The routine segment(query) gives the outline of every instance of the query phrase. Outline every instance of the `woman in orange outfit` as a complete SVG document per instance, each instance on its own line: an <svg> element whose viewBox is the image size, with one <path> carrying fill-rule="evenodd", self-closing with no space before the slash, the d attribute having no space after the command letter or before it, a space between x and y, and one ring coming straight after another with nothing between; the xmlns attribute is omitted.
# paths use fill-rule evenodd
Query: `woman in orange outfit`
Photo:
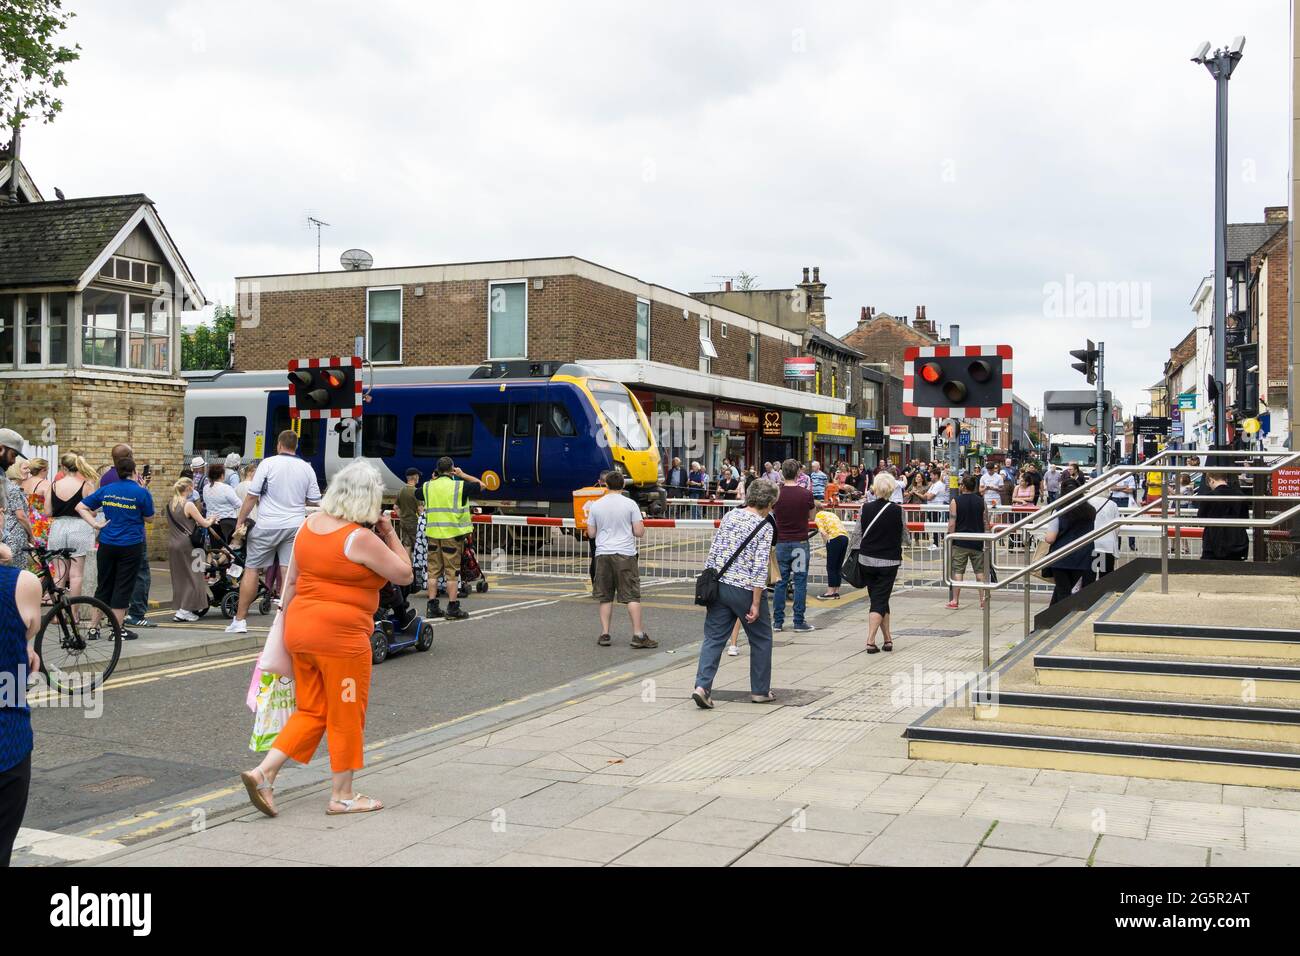
<svg viewBox="0 0 1300 956"><path fill-rule="evenodd" d="M364 725L371 673L371 635L381 587L387 580L400 586L412 583L410 558L387 517L380 514L384 484L377 470L365 460L348 465L330 482L318 512L306 518L298 533L283 595L284 643L293 660L297 702L295 710L259 767L240 775L253 804L267 816L276 816L271 790L279 769L290 759L306 764L311 760L323 735L327 735L333 781L328 815L382 810L382 802L353 791L353 774L363 767Z"/></svg>

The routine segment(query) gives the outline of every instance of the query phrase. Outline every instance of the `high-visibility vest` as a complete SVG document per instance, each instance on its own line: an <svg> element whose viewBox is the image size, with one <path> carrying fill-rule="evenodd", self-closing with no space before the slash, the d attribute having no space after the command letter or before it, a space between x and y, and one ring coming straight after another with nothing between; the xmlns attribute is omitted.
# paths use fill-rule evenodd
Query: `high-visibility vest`
<svg viewBox="0 0 1300 956"><path fill-rule="evenodd" d="M472 530L471 514L467 504L462 504L463 482L459 479L448 476L440 476L426 482L422 488L425 508L425 536L430 539L448 539L470 534Z"/></svg>

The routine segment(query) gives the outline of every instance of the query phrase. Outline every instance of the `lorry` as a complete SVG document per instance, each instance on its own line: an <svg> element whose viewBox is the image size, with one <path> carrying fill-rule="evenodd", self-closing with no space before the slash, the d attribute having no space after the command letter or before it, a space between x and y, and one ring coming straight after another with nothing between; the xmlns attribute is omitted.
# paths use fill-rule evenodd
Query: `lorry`
<svg viewBox="0 0 1300 956"><path fill-rule="evenodd" d="M1094 472L1097 466L1096 453L1097 396L1095 390L1056 390L1044 392L1042 428L1047 437L1047 462L1064 467L1074 462L1084 472ZM1112 396L1107 390L1103 395L1103 422L1109 423L1111 418ZM1107 428L1107 445L1110 440L1109 435L1114 426Z"/></svg>

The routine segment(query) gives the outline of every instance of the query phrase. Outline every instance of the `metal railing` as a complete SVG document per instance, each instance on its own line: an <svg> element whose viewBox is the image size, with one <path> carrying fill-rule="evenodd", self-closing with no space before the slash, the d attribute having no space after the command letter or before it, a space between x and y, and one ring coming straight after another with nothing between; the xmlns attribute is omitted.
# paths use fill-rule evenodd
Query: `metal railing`
<svg viewBox="0 0 1300 956"><path fill-rule="evenodd" d="M996 581L962 581L959 586L988 592L983 603L983 667L991 667L990 646L992 592L1021 580L1023 593L1025 638L1031 633L1030 610L1030 585L1033 574L1111 533L1127 534L1126 529L1153 528L1160 537L1161 593L1168 593L1169 542L1171 535L1181 550L1182 529L1228 527L1263 530L1276 527L1300 514L1300 502L1267 518L1202 518L1182 512L1182 501L1247 501L1257 503L1297 501L1295 496L1250 495L1246 496L1164 495L1167 475L1215 473L1244 476L1270 476L1281 468L1293 467L1300 462L1299 452L1165 450L1142 464L1113 467L1016 523L985 533L961 533L960 540L978 542L986 565L1001 573ZM995 561L998 543L1017 533L1033 536L1051 521L1091 498L1118 488L1128 474L1142 476L1152 473L1161 474L1162 494L1129 514L1119 517L1034 560L1028 547L1024 564L1012 567L998 567ZM954 538L945 534L943 546L943 571L945 583L951 583L948 572ZM1179 459L1229 458L1228 465L1178 464ZM1259 465L1232 464L1244 460L1267 462ZM1169 510L1170 501L1175 502L1172 516ZM1159 516L1151 514L1158 507Z"/></svg>

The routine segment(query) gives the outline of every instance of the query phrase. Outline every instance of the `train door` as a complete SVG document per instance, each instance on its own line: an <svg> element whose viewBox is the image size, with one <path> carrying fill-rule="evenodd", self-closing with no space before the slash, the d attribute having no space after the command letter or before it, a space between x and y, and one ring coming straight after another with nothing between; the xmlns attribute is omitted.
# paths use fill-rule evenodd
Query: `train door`
<svg viewBox="0 0 1300 956"><path fill-rule="evenodd" d="M538 413L543 404L544 390L540 388L525 387L509 390L510 400L506 426L507 436L506 451L506 473L503 477L507 487L515 489L516 494L527 493L536 495L541 477L541 432L543 426Z"/></svg>
<svg viewBox="0 0 1300 956"><path fill-rule="evenodd" d="M326 422L318 419L312 420L300 419L298 455L312 466L322 487L326 484L324 435ZM283 430L292 430L293 422L289 415L287 392L274 392L269 395L266 449L266 457L276 454L277 437Z"/></svg>

